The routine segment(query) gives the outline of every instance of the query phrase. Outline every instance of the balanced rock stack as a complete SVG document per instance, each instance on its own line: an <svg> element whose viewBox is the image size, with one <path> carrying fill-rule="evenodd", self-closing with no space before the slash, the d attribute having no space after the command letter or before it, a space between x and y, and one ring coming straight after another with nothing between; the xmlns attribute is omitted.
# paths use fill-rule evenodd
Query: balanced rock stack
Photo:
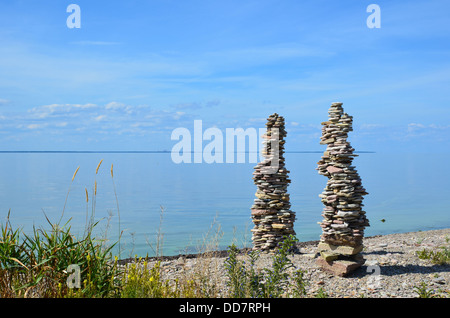
<svg viewBox="0 0 450 318"><path fill-rule="evenodd" d="M252 232L253 249L268 252L274 251L285 236L291 235L295 235L294 227L295 213L290 210L290 200L287 191L288 184L290 183L288 176L289 171L285 168L284 149L284 138L287 134L284 125L284 118L276 113L270 115L266 124L267 128L267 132L262 136L264 148L262 154L265 159L256 165L253 175L254 182L257 186L256 198L251 209L251 215L254 225Z"/></svg>
<svg viewBox="0 0 450 318"><path fill-rule="evenodd" d="M340 276L345 276L363 264L364 262L361 254L364 229L369 223L363 210L363 196L368 194L362 185L361 180L352 162L357 155L353 153L354 149L347 140L348 132L352 130L352 117L343 112L342 103L333 103L329 110L329 120L322 123L322 131L321 144L326 144L327 148L318 164L318 173L328 177L328 182L323 192L319 196L325 206L323 210L323 221L319 223L322 229L322 233L318 247L320 254L317 263L325 270Z"/></svg>

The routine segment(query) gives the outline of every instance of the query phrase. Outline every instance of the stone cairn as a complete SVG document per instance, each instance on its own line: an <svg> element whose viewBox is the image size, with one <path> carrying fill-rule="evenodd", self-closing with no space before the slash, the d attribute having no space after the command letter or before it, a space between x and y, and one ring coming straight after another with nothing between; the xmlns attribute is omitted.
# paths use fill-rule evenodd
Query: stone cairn
<svg viewBox="0 0 450 318"><path fill-rule="evenodd" d="M257 187L256 198L251 209L251 215L254 226L252 233L253 249L268 252L273 252L286 235L295 235L294 227L295 213L290 210L290 200L287 188L290 181L288 177L289 171L285 168L284 149L284 138L286 134L284 123L284 118L276 113L270 115L266 123L267 131L263 136L263 147L262 155L265 159L259 163L254 168L253 179Z"/></svg>
<svg viewBox="0 0 450 318"><path fill-rule="evenodd" d="M363 209L363 196L368 194L362 185L361 180L352 162L357 155L353 153L354 149L347 140L348 132L352 130L352 117L343 112L342 103L332 103L329 112L329 120L322 123L322 135L320 144L326 144L327 148L318 164L318 173L329 178L323 193L318 195L325 206L323 210L323 221L319 223L322 229L322 233L318 247L320 255L316 262L324 270L340 276L345 276L363 264L364 260L360 253L363 248L363 242L364 228L370 225Z"/></svg>

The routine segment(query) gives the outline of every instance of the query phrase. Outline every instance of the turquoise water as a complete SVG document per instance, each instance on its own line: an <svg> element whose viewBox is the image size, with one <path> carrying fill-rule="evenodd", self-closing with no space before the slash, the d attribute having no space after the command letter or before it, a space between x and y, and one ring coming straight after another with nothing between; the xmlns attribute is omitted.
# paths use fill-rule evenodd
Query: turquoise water
<svg viewBox="0 0 450 318"><path fill-rule="evenodd" d="M173 164L169 153L0 153L0 221L4 222L9 210L11 223L28 231L34 226L48 228L45 215L53 222L58 222L62 215L62 224L69 220L75 235L81 235L85 227L87 214L92 214L94 182L98 182L95 206L95 219L100 221L96 229L98 235L107 238L110 243L117 241L121 230L121 257L153 255L155 249L157 232L162 232L162 253L166 255L198 251L205 242L215 241L216 233L221 233L220 247L224 248L233 242L241 246L251 246L251 227L250 209L256 189L252 179L254 163L192 164ZM444 164L449 154L375 153L360 153L354 163L369 194L365 197L364 204L371 226L366 229L365 236L450 227L449 209L450 203L450 191L447 185L450 175ZM286 153L286 163L291 181L289 188L292 208L297 214L295 228L299 241L317 240L322 232L317 222L321 221L322 204L318 196L326 185L327 179L317 174L315 168L322 153ZM79 170L73 182L72 177L78 165ZM111 164L113 164L114 178L110 177ZM102 158L102 163L96 175L96 167ZM89 194L89 202L86 204L86 188Z"/></svg>

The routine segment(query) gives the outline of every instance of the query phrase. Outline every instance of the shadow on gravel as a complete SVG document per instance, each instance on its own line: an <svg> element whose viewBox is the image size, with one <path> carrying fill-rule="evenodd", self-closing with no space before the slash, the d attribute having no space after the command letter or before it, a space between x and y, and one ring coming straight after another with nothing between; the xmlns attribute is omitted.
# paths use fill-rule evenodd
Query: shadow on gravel
<svg viewBox="0 0 450 318"><path fill-rule="evenodd" d="M360 254L369 255L377 255L394 254L404 254L404 252L389 251L381 250L383 251L378 251L364 252Z"/></svg>
<svg viewBox="0 0 450 318"><path fill-rule="evenodd" d="M435 273L450 272L450 264L444 264L442 265L432 265L428 266L418 265L378 265L380 269L379 274L385 276L389 276L400 275L409 273L428 274ZM374 267L365 264L356 270L351 274L348 277L360 278L374 274Z"/></svg>

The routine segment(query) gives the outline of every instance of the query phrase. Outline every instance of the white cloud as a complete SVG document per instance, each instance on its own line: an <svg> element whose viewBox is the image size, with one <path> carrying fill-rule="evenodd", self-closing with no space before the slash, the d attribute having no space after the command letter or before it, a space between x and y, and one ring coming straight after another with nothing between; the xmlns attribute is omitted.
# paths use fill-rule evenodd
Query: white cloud
<svg viewBox="0 0 450 318"><path fill-rule="evenodd" d="M100 115L96 117L93 119L96 121L102 121L106 119L106 115Z"/></svg>
<svg viewBox="0 0 450 318"><path fill-rule="evenodd" d="M132 122L131 127L135 128L144 127L150 127L155 126L155 123L151 122L135 122L137 123L133 123Z"/></svg>
<svg viewBox="0 0 450 318"><path fill-rule="evenodd" d="M174 119L179 119L186 114L185 112L177 111L173 116Z"/></svg>
<svg viewBox="0 0 450 318"><path fill-rule="evenodd" d="M198 102L180 103L173 106L174 107L178 109L195 109L208 108L220 105L222 101L215 99L204 102Z"/></svg>
<svg viewBox="0 0 450 318"><path fill-rule="evenodd" d="M450 125L442 125L434 124L434 123L426 125L427 124L417 123L411 123L407 125L407 130L409 133L420 132L424 132L429 131L427 132L436 131L448 130L450 129Z"/></svg>
<svg viewBox="0 0 450 318"><path fill-rule="evenodd" d="M115 110L119 109L123 109L127 106L125 104L117 102L112 102L108 103L105 107L107 109L111 109Z"/></svg>
<svg viewBox="0 0 450 318"><path fill-rule="evenodd" d="M40 123L42 124L30 124L25 127L32 130L37 129L44 128L48 126L48 124L44 123Z"/></svg>
<svg viewBox="0 0 450 318"><path fill-rule="evenodd" d="M417 123L411 123L407 125L406 131L405 128L400 135L402 140L408 141L415 140L419 140L424 137L429 143L430 141L437 142L448 142L448 137L450 133L450 125L427 124Z"/></svg>
<svg viewBox="0 0 450 318"><path fill-rule="evenodd" d="M64 116L69 116L73 117L78 115L82 112L86 110L92 109L98 107L94 104L52 104L50 105L45 105L32 108L27 112L34 118L39 118L44 119L49 117Z"/></svg>
<svg viewBox="0 0 450 318"><path fill-rule="evenodd" d="M408 132L413 132L421 129L426 128L426 126L422 124L418 123L411 123L409 124L408 125L408 129L407 127Z"/></svg>
<svg viewBox="0 0 450 318"><path fill-rule="evenodd" d="M249 118L248 121L251 122L265 122L267 119L263 117L259 117L257 118Z"/></svg>
<svg viewBox="0 0 450 318"><path fill-rule="evenodd" d="M450 125L442 125L430 124L429 127L433 129L442 130L450 129Z"/></svg>
<svg viewBox="0 0 450 318"><path fill-rule="evenodd" d="M202 108L202 105L200 103L196 102L192 102L190 103L180 103L176 105L175 104L175 108L180 109L198 109Z"/></svg>
<svg viewBox="0 0 450 318"><path fill-rule="evenodd" d="M18 138L29 139L30 135L26 132L39 131L40 135L44 134L51 136L64 134L68 138L80 138L84 140L88 137L99 135L114 138L114 136L144 136L158 132L165 132L181 125L189 125L186 120L190 118L184 111L176 110L161 110L153 109L147 105L134 106L114 101L103 105L99 105L91 103L81 104L53 104L34 107L25 112L4 115L9 121L1 123L2 132L10 135L14 135Z"/></svg>

